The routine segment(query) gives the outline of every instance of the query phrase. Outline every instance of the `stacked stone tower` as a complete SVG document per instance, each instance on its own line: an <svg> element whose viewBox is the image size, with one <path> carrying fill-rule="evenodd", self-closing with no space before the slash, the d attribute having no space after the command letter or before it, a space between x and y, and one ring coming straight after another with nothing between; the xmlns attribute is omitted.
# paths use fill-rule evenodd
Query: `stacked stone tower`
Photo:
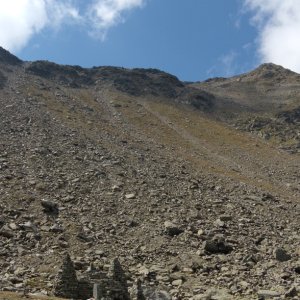
<svg viewBox="0 0 300 300"><path fill-rule="evenodd" d="M66 254L63 260L61 269L58 274L54 286L54 295L57 296L68 299L86 299L91 297L93 291L95 300L131 300L128 290L127 281L125 273L118 259L113 260L108 274L94 270L89 274L88 278L78 280L76 274L74 266L68 253Z"/></svg>
<svg viewBox="0 0 300 300"><path fill-rule="evenodd" d="M123 300L130 300L130 294L129 296L127 281L125 273L118 259L116 258L112 261L109 274L109 278L113 281L115 286L119 286L119 288L122 294Z"/></svg>
<svg viewBox="0 0 300 300"><path fill-rule="evenodd" d="M146 298L144 294L143 287L142 289L142 284L140 280L138 280L137 283L137 287L136 300L146 300Z"/></svg>
<svg viewBox="0 0 300 300"><path fill-rule="evenodd" d="M69 255L70 254L66 254L63 260L62 266L61 269L58 274L55 282L54 291L55 296L57 296L65 298L72 298L77 299L78 297L78 282L75 269L72 261Z"/></svg>

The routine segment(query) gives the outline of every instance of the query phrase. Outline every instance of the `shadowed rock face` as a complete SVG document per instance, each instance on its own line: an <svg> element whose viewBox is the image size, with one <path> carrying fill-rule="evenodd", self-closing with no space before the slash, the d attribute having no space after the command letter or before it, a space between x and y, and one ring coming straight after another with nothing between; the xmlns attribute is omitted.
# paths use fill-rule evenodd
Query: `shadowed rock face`
<svg viewBox="0 0 300 300"><path fill-rule="evenodd" d="M0 71L0 88L1 90L4 86L7 80L6 76Z"/></svg>
<svg viewBox="0 0 300 300"><path fill-rule="evenodd" d="M90 75L88 74L87 70L82 68L78 66L66 66L60 65L47 61L37 61L29 64L26 69L26 72L51 80L58 82L60 84L67 85L75 88L84 85L90 85L94 83L94 82Z"/></svg>
<svg viewBox="0 0 300 300"><path fill-rule="evenodd" d="M95 67L91 69L85 69L78 66L65 66L46 61L37 61L29 64L26 69L27 72L33 74L65 84L78 85L89 85L97 83L110 83L117 89L126 93L137 96L147 93L155 95L170 97L177 95L176 94L175 88L182 88L183 84L174 76L155 69L129 69L114 67Z"/></svg>
<svg viewBox="0 0 300 300"><path fill-rule="evenodd" d="M9 52L1 47L0 48L0 89L3 89L7 81L7 76L6 72L11 72L10 67L13 66L19 66L23 63L20 59L13 55Z"/></svg>
<svg viewBox="0 0 300 300"><path fill-rule="evenodd" d="M46 61L37 61L29 64L26 69L27 72L33 74L65 84L78 85L89 85L97 83L109 83L119 90L126 93L137 96L145 94L150 94L169 97L176 97L176 88L182 88L185 86L174 76L155 69L129 69L114 67L95 67L91 69L85 69L78 66L65 66Z"/></svg>
<svg viewBox="0 0 300 300"><path fill-rule="evenodd" d="M210 93L189 87L184 84L174 76L156 69L144 69L138 68L132 69L128 69L116 67L96 67L89 69L85 69L78 66L65 66L46 61L37 61L29 64L26 68L27 73L36 75L60 84L76 88L95 86L99 88L106 86L110 86L119 91L132 96L140 97L150 95L156 97L161 97L168 98L180 103L184 103L193 106L194 108L206 111L210 111L214 105L214 96Z"/></svg>
<svg viewBox="0 0 300 300"><path fill-rule="evenodd" d="M297 108L292 110L286 111L281 112L277 114L277 117L287 123L294 124L299 123L300 121L300 107Z"/></svg>
<svg viewBox="0 0 300 300"><path fill-rule="evenodd" d="M139 96L149 94L156 96L162 96L170 98L173 97L174 99L177 95L177 89L181 89L185 86L174 76L166 73L155 69L132 69L114 68L107 67L103 68L98 68L97 77L98 75L100 80L108 81L106 80L112 81L113 85L119 90L135 96Z"/></svg>
<svg viewBox="0 0 300 300"><path fill-rule="evenodd" d="M21 65L22 63L22 61L18 58L10 53L6 50L1 47L0 48L0 63L2 63L12 65Z"/></svg>

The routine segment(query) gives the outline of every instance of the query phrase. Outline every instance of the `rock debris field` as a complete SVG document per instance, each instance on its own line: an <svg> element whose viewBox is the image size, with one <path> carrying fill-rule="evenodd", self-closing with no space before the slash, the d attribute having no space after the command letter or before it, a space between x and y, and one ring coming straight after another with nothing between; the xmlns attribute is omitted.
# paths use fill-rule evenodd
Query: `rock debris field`
<svg viewBox="0 0 300 300"><path fill-rule="evenodd" d="M219 84L213 95L215 83L189 84L180 82L176 77L157 70L127 69L107 67L88 69L57 65L47 62L23 62L0 48L0 290L39 295L53 295L56 280L66 252L70 255L78 278L86 278L93 268L105 273L109 270L110 262L117 257L123 267L131 299L137 299L136 286L161 292L145 299L300 299L300 174L299 167L300 157L297 151L285 151L276 137L268 139L233 127L234 119L224 114L225 108L236 113L238 103L228 107L229 90L222 105ZM298 123L293 121L293 137L299 129ZM256 117L247 110L244 121ZM295 98L293 108L300 107L299 99ZM286 83L291 75L284 73Z"/></svg>

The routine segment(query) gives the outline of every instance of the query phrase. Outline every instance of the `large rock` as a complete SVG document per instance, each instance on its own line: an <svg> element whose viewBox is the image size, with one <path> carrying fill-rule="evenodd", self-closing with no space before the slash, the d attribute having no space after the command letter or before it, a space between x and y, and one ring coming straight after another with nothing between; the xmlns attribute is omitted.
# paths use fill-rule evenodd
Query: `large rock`
<svg viewBox="0 0 300 300"><path fill-rule="evenodd" d="M161 290L147 287L141 287L140 285L139 290L139 298L136 299L139 300L170 300L172 299L169 293L166 291Z"/></svg>
<svg viewBox="0 0 300 300"><path fill-rule="evenodd" d="M14 232L13 234L12 230L10 230L7 228L2 228L0 231L0 236L3 237L7 238L9 239L14 237Z"/></svg>
<svg viewBox="0 0 300 300"><path fill-rule="evenodd" d="M173 223L169 221L165 221L167 222L164 222L164 230L166 234L173 237L174 236L181 234L183 231L183 230Z"/></svg>
<svg viewBox="0 0 300 300"><path fill-rule="evenodd" d="M298 295L298 292L295 286L294 286L290 288L285 294L286 297L294 297Z"/></svg>
<svg viewBox="0 0 300 300"><path fill-rule="evenodd" d="M281 248L276 248L274 251L274 255L276 259L277 260L281 262L283 262L287 261L291 259L291 255L287 253L287 251L285 249Z"/></svg>
<svg viewBox="0 0 300 300"><path fill-rule="evenodd" d="M214 239L208 240L204 242L204 250L210 254L218 254L218 253L222 254L226 254L230 253L233 249L233 247L227 243L226 243L224 239L216 237Z"/></svg>
<svg viewBox="0 0 300 300"><path fill-rule="evenodd" d="M43 200L41 201L41 205L43 208L45 213L55 214L57 215L59 213L58 204L54 202L45 200Z"/></svg>
<svg viewBox="0 0 300 300"><path fill-rule="evenodd" d="M226 291L228 290L222 289L212 288L208 290L203 294L200 294L196 295L191 299L196 300L206 300L210 299L221 300L232 300L232 295L231 295Z"/></svg>
<svg viewBox="0 0 300 300"><path fill-rule="evenodd" d="M270 290L259 290L257 294L259 299L264 299L262 300L276 298L281 296L281 294L279 292Z"/></svg>

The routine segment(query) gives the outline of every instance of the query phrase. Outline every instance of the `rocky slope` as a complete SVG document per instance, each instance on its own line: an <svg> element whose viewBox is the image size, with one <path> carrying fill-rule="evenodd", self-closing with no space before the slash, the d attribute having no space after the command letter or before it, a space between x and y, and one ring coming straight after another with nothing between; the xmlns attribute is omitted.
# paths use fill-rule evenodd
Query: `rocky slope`
<svg viewBox="0 0 300 300"><path fill-rule="evenodd" d="M293 153L298 153L300 150L300 143L299 120L296 114L299 112L300 94L300 75L284 68L271 63L269 64L264 64L251 72L230 78L224 78L210 79L204 82L191 84L191 86L210 92L218 99L219 107L216 114L223 120L241 130L254 133L263 138L269 140L281 148Z"/></svg>
<svg viewBox="0 0 300 300"><path fill-rule="evenodd" d="M248 128L248 119L269 118L274 122L278 119L290 129L299 132L299 75L272 65L266 65L248 74L228 79L216 79L201 83L185 84L172 75L153 69L127 69L108 67L85 69L80 67L62 66L47 62L23 62L0 48L0 125L0 289L50 293L64 253L69 252L74 261L78 274L88 274L90 263L104 271L112 258L117 257L128 271L128 282L132 283L139 278L145 285L154 285L166 291L176 299L224 299L266 297L272 294L289 298L296 297L300 284L299 235L300 155L279 150L277 141L264 139L236 129L232 125ZM276 133L285 135L285 127L277 126ZM267 130L271 121L262 127L271 135L276 131Z"/></svg>

